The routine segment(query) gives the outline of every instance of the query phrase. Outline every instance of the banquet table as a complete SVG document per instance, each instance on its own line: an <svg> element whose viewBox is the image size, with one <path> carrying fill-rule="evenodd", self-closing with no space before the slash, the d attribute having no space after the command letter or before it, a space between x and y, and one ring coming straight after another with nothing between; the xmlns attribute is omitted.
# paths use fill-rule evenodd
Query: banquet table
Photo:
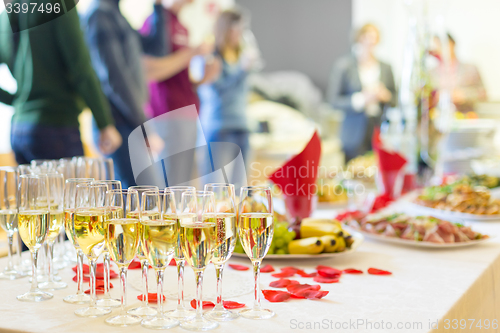
<svg viewBox="0 0 500 333"><path fill-rule="evenodd" d="M340 269L355 268L363 270L364 274L342 276L339 283L321 285L322 289L330 292L325 298L318 300L293 299L282 303L271 303L262 298L263 307L271 309L277 314L270 320L254 321L242 318L221 324L214 332L292 332L296 331L377 332L499 332L492 327L493 320L500 320L500 236L483 244L455 249L431 249L397 245L366 239L354 253L341 257L323 259L291 260L264 260L264 264L271 264L277 269L286 266L297 266L311 273L318 264L332 266ZM69 284L68 288L52 292L55 298L41 303L26 303L17 301L15 296L29 290L28 278L12 281L0 280L0 332L151 332L137 325L123 328L110 327L104 323L104 317L94 318L81 318L74 315L74 310L82 306L66 304L62 301L63 297L76 291L76 283L72 282L73 271L68 267L58 272L63 280ZM129 270L128 309L140 305L136 297L141 293L131 285L140 280L140 270ZM500 235L500 222L474 222L473 227L492 236ZM248 293L228 299L252 306L253 293ZM393 275L385 276L368 275L365 271L370 267L392 271ZM277 280L268 273L261 273L261 289L269 289L270 281ZM336 211L332 209L322 209L315 212L316 217L334 217ZM168 288L175 288L175 267L169 267L166 273L172 275ZM113 279L112 296L119 296L119 279ZM249 259L233 258L229 262L251 266ZM176 301L169 298L165 305L166 310L175 308ZM307 278L293 277L303 283L317 284ZM252 272L248 270L237 274L246 274L251 281ZM170 332L186 332L179 327L175 327ZM5 257L0 262L1 269L7 262ZM485 320L489 320L490 328L485 329ZM467 329L461 329L465 320ZM225 281L229 283L238 284L238 281ZM114 309L112 314L118 313L119 309ZM205 287L204 292L213 293ZM188 280L186 284L195 282Z"/></svg>

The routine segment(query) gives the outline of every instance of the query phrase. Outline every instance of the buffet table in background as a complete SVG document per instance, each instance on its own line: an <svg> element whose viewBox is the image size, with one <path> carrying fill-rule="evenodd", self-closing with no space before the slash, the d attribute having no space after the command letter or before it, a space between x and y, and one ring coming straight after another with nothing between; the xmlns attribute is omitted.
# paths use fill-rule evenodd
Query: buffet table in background
<svg viewBox="0 0 500 333"><path fill-rule="evenodd" d="M365 271L360 275L343 275L338 283L322 285L322 289L331 291L324 299L315 301L295 299L282 303L271 303L263 299L263 306L276 312L276 316L270 320L254 321L242 318L221 324L214 332L288 332L293 331L380 332L495 332L490 323L490 330L484 327L484 320L500 319L500 238L496 237L482 245L453 249L429 249L392 245L366 239L354 253L338 258L306 260L264 260L277 269L286 266L296 266L311 272L319 264L332 266L340 269L355 268ZM0 332L108 332L112 331L129 332L152 332L138 325L122 328L112 328L104 323L104 318L79 318L72 312L82 305L72 305L62 302L63 297L76 291L76 283L72 282L73 272L69 267L59 271L60 276L70 285L66 289L54 291L54 299L40 303L24 303L16 300L16 296L28 290L30 286L27 278L13 281L0 281ZM140 293L132 284L140 279L140 270L130 270L129 274L128 307L132 308L140 302L136 298ZM500 235L500 222L475 223L474 227L480 231L492 235ZM370 266L391 271L394 275L386 276L369 275L365 272ZM229 299L251 306L254 298L251 293ZM268 273L262 273L261 288L268 289L270 281L277 280ZM315 213L316 217L335 217L335 210L322 209ZM113 279L112 296L119 297L119 279ZM177 301L168 299L165 306L167 310L175 307ZM249 259L234 259L230 261L250 266ZM173 276L167 281L174 281L175 267L169 267L166 274ZM316 284L310 279L293 277L303 283ZM187 332L177 326L169 332ZM0 262L2 269L8 262L4 257ZM466 329L460 329L461 320L466 322ZM208 295L214 292L204 288L204 294ZM480 319L483 328L475 327ZM251 278L251 270L243 272ZM188 278L186 285L195 283ZM175 289L171 282L166 288ZM151 287L150 292L157 291ZM190 299L185 302L188 307Z"/></svg>

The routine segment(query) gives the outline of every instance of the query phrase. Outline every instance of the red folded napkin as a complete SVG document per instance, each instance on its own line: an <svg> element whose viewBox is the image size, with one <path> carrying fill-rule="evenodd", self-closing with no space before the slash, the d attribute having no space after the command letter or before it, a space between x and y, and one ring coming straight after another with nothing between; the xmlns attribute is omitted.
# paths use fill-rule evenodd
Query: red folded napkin
<svg viewBox="0 0 500 333"><path fill-rule="evenodd" d="M302 152L292 158L274 172L269 178L273 183L280 187L285 199L285 204L288 211L292 218L304 218L309 217L312 211L313 197L317 191L317 187L316 183L321 153L321 140L316 130L311 139L305 147Z"/></svg>
<svg viewBox="0 0 500 333"><path fill-rule="evenodd" d="M400 189L402 188L397 189L396 184L400 177L405 177L401 173L404 166L406 165L407 161L403 156L396 152L390 152L383 147L380 137L380 130L375 128L372 140L373 149L378 158L379 174L382 184L384 188L382 193L387 195L393 199L397 198L401 194ZM401 187L403 179L401 179Z"/></svg>

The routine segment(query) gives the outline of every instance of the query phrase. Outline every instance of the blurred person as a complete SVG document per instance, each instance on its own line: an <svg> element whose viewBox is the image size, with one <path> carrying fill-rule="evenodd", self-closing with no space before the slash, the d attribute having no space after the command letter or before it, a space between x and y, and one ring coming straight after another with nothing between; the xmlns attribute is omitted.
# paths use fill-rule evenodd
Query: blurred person
<svg viewBox="0 0 500 333"><path fill-rule="evenodd" d="M166 33L167 48L169 55L178 59L175 75L165 79L156 78L150 81L149 86L150 99L146 110L149 117L154 118L172 111L194 104L198 112L200 104L196 89L201 84L209 82L216 78L220 71L220 63L216 60L208 61L205 66L204 76L197 81L192 79L189 72L189 65L192 58L198 55L207 55L213 52L213 44L207 41L196 47L189 47L189 34L187 28L179 21L178 14L186 6L195 0L162 0L166 19L164 29ZM178 116L174 119L156 118L155 123L157 133L161 136L165 144L160 156L167 157L163 161L169 186L189 182L192 177L197 136L197 117L186 110L185 115ZM150 16L145 22L141 30L143 34L149 33L154 25L154 17ZM191 147L193 148L176 154L181 140L184 147Z"/></svg>
<svg viewBox="0 0 500 333"><path fill-rule="evenodd" d="M463 63L457 58L456 51L456 41L448 32L446 36L448 44L449 70L447 74L443 65L443 53L441 41L438 37L434 37L434 45L435 49L431 52L439 61L440 65L433 74L435 80L441 85L450 85L452 100L457 110L463 113L473 111L475 103L482 102L487 100L487 94L481 76L477 67L473 64Z"/></svg>
<svg viewBox="0 0 500 333"><path fill-rule="evenodd" d="M48 22L43 11L37 11L27 14L12 15L10 23L6 10L0 16L0 64L5 62L17 83L17 91L14 95L0 90L0 102L14 106L15 111L12 119L11 144L18 164L25 164L34 159L55 159L83 155L83 148L80 136L78 117L85 105L91 109L99 131L98 145L102 153L108 154L114 152L122 143L121 135L116 130L109 106L90 62L89 53L82 34L76 9L72 9L63 15ZM67 6L71 8L75 6L74 0L67 0ZM49 0L43 3L53 5L59 1Z"/></svg>
<svg viewBox="0 0 500 333"><path fill-rule="evenodd" d="M215 57L221 60L222 68L220 75L216 80L210 83L200 85L198 89L201 102L200 116L201 126L206 139L207 143L218 142L232 142L238 147L237 151L226 149L217 152L218 165L227 165L235 159L237 154L241 151L244 163L248 160L250 130L246 113L248 89L247 78L249 72L257 59L254 55L247 52L242 48L242 33L244 29L244 17L238 10L226 10L219 15L215 25ZM207 175L217 167L213 164L214 154L209 148L209 154L200 159L198 164L201 175ZM240 184L245 176L236 170L235 174L227 182ZM200 63L192 66L201 67ZM200 56L197 60L204 60Z"/></svg>
<svg viewBox="0 0 500 333"><path fill-rule="evenodd" d="M378 28L372 24L366 24L357 31L354 39L353 54L340 59L335 64L330 79L328 90L328 99L332 107L344 111L345 115L341 131L341 139L346 158L346 162L359 155L371 150L371 141L374 128L380 124L385 107L396 105L397 97L393 74L391 66L377 59L374 52L381 37Z"/></svg>

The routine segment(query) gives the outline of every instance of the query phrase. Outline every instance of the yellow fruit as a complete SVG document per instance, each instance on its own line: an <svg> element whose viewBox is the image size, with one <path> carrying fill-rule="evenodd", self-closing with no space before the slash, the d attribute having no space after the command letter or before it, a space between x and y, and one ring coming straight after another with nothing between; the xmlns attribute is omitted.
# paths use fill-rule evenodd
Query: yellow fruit
<svg viewBox="0 0 500 333"><path fill-rule="evenodd" d="M327 235L335 235L342 231L342 229L340 225L331 220L328 222L315 222L301 223L300 230L300 234L302 238L313 237L319 237Z"/></svg>
<svg viewBox="0 0 500 333"><path fill-rule="evenodd" d="M343 252L346 248L346 244L345 240L343 236L336 236L336 240L337 244L336 252Z"/></svg>
<svg viewBox="0 0 500 333"><path fill-rule="evenodd" d="M318 254L322 252L324 248L324 244L320 240L319 238L315 237L308 238L304 238L297 240L291 241L288 245L288 249L290 254Z"/></svg>
<svg viewBox="0 0 500 333"><path fill-rule="evenodd" d="M336 251L338 244L338 243L336 240L335 236L330 235L326 235L321 237L320 238L320 239L324 246L323 252L328 253L332 253Z"/></svg>

